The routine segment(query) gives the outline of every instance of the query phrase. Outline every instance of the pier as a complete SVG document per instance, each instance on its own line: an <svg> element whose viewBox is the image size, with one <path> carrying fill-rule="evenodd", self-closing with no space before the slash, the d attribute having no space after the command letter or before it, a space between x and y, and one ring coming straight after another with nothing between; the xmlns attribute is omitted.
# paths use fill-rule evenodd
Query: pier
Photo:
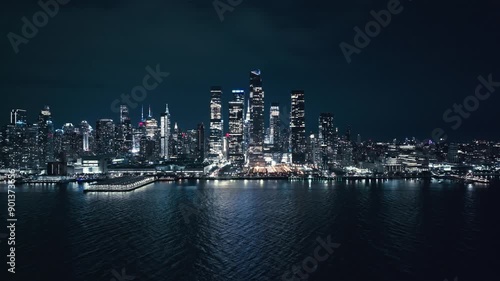
<svg viewBox="0 0 500 281"><path fill-rule="evenodd" d="M136 189L150 184L156 181L156 177L138 176L133 177L123 177L105 180L97 184L91 184L85 187L84 188L84 192L122 192L131 191Z"/></svg>

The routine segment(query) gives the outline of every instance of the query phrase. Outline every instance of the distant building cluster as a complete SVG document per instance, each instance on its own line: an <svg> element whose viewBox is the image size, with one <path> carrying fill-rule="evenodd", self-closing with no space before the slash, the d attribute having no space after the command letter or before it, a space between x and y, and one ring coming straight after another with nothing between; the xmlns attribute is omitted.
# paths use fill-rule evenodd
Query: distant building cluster
<svg viewBox="0 0 500 281"><path fill-rule="evenodd" d="M171 118L168 103L157 121L150 108L145 116L143 107L139 123L133 124L127 105L121 105L118 119L104 118L92 123L84 121L77 125L67 123L56 129L54 119L49 106L43 108L34 122L28 122L26 109L12 109L10 116L10 123L2 128L0 135L0 167L27 170L65 170L67 164L78 166L83 172L104 171L103 162L118 165L167 165L171 163L188 163L204 166L212 166L216 169L229 167L234 171L258 171L263 174L272 171L289 171L289 167L303 167L328 175L339 171L348 172L368 171L372 173L422 172L441 163L466 163L478 165L499 165L500 143L476 141L466 144L433 143L429 140L421 141L409 139L385 143L362 140L360 135L353 136L350 127L341 134L335 124L334 113L327 112L315 117L318 125L314 130L306 131L306 96L304 90L291 90L289 108L277 102L270 103L269 111L265 107L265 94L261 70L250 71L248 94L242 89L230 90L230 100L226 106L221 100L225 93L220 85L211 87L209 95L210 121L207 129L203 122L193 129L183 129ZM224 122L228 122L226 132Z"/></svg>

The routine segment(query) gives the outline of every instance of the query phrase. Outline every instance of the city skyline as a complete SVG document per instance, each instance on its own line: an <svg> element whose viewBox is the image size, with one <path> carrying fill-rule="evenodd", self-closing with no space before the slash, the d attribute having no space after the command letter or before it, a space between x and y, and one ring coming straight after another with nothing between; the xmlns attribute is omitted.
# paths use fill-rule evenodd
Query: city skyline
<svg viewBox="0 0 500 281"><path fill-rule="evenodd" d="M449 8L443 3L434 3L432 8L421 2L403 3L404 11L392 17L391 23L358 54L352 55L352 62L348 64L339 46L342 41L353 45L354 27L361 27L373 19L369 10L379 11L387 6L387 1L359 1L355 3L321 3L312 10L306 2L269 3L260 1L245 1L231 12L226 12L222 23L211 3L195 0L184 3L153 1L148 5L126 1L102 1L70 2L27 44L20 44L18 54L14 53L7 37L0 41L4 66L0 72L0 89L4 101L0 106L0 112L23 107L33 119L41 104L51 105L55 116L65 116L68 122L76 123L85 119L93 120L113 117L109 109L112 102L141 83L148 66L160 65L162 70L172 74L150 92L142 104L151 105L155 115L162 113L165 102L174 105L171 110L180 124L190 127L197 125L181 107L189 100L191 109L206 116L206 89L214 84L229 89L246 88L248 69L261 68L265 76L266 94L278 101L286 100L290 89L302 89L308 93L308 105L314 117L325 111L335 113L339 127L349 126L372 139L415 136L424 139L437 127L444 127L453 139L472 137L498 139L500 128L490 120L498 120L498 98L495 94L455 131L442 119L443 113L474 93L478 76L486 77L491 73L495 81L500 79L497 67L500 57L495 44L500 38L494 29L496 14L491 2L465 3L455 6L453 14L446 12ZM10 8L1 12L5 22L0 28L3 34L21 33L22 17L30 18L38 7L35 2L25 8L22 3L7 3ZM129 112L135 121L140 113L139 106ZM307 119L307 128L316 123ZM266 99L266 109L274 100ZM211 31L208 37L202 26ZM419 21L423 13L427 21ZM224 105L230 97L223 97ZM257 48L253 42L262 42ZM122 28L128 28L125 35ZM256 22L252 18L263 19Z"/></svg>
<svg viewBox="0 0 500 281"><path fill-rule="evenodd" d="M105 119L113 120L118 125L122 119L121 113L110 112L107 116L102 117L98 117L94 120L89 118L71 121L66 118L53 113L59 111L49 104L39 105L38 110L32 111L21 106L11 108L8 114L3 114L5 118L0 118L0 126L4 126L11 123L13 118L17 118L15 114L21 114L22 118L30 124L36 122L40 112L40 108L49 106L53 115L57 117L53 120L56 129L62 129L67 124L79 124L86 121L95 129L95 124L98 120ZM222 130L225 134L230 132L229 117L229 107L234 97L234 91L242 91L244 98L244 105L249 107L249 95L248 91L242 90L234 90L245 87L235 88L231 90L223 87L219 87L222 92L221 96L222 112ZM152 110L152 108L159 108L168 106L169 102L160 105L142 104L134 109L127 107L127 114L132 126L136 126L144 120L144 109L148 110L148 114L160 121L165 112ZM335 118L335 127L341 132L348 129L352 129L352 122L348 122L342 126L338 122L338 116L335 112L329 111L319 113L311 118L310 113L305 119L305 133L318 133L317 123L322 114L332 114ZM264 128L270 129L271 125L271 121L269 117L272 108L278 106L280 114L281 122L286 110L290 115L291 108L290 101L285 102L270 98L266 99L264 109ZM356 134L372 141L391 141L395 139L401 140L415 138L419 140L438 140L434 138L431 129L428 135L420 136L409 133L401 135L386 135L378 138L367 136L360 130L355 130ZM500 136L484 134L465 136L460 136L453 134L453 129L448 129L446 135L448 135L447 141L462 142L472 141L478 139L495 141L500 140ZM195 128L202 122L209 129L210 117L202 116L196 120L191 113L191 120L185 123L183 123L174 118L170 121L181 125L182 129ZM177 113L179 108L174 105L173 111ZM207 115L210 115L210 109L207 109ZM206 100L210 103L210 96ZM308 110L315 111L308 106ZM168 109L169 113L169 117L172 109ZM120 104L120 106L126 106L126 104ZM171 129L175 124L171 123ZM187 124L194 124L194 126L186 125ZM457 112L456 117L460 117ZM245 108L245 112L249 109Z"/></svg>

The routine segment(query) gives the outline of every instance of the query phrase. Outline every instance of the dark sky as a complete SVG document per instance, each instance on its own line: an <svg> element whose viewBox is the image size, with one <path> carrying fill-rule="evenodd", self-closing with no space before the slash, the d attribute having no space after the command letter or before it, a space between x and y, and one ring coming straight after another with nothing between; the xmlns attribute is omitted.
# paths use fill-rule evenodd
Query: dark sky
<svg viewBox="0 0 500 281"><path fill-rule="evenodd" d="M78 123L84 119L94 124L97 118L118 118L110 109L111 102L142 82L146 66L160 64L162 71L171 73L159 87L148 93L145 105L151 104L157 119L166 102L170 104L172 117L183 128L194 128L198 122L209 122L209 86L220 85L225 89L225 101L229 101L229 91L234 88L248 89L248 71L260 67L263 76L266 104L276 101L289 107L291 89L305 89L307 131L317 131L317 118L320 112L333 112L341 131L349 125L364 138L388 139L409 136L428 139L434 128L441 127L453 138L481 137L500 140L500 96L500 89L480 104L456 131L443 121L443 113L455 103L462 103L467 96L473 95L480 75L500 81L499 24L499 6L492 0L468 1L447 1L401 0L403 11L392 19L361 53L353 55L351 64L347 63L339 47L342 41L353 45L354 27L364 27L372 18L369 11L386 9L388 1L353 0L349 1L296 1L244 0L230 12L225 12L222 23L210 0L175 1L167 0L70 0L28 43L19 45L19 53L15 54L7 36L10 31L21 36L22 16L32 19L34 13L41 10L36 1L4 1L0 12L1 50L0 90L3 98L0 107L1 124L8 122L10 108L23 108L29 110L32 121L44 104L51 105L57 127L66 122ZM141 112L139 107L131 112L136 122Z"/></svg>

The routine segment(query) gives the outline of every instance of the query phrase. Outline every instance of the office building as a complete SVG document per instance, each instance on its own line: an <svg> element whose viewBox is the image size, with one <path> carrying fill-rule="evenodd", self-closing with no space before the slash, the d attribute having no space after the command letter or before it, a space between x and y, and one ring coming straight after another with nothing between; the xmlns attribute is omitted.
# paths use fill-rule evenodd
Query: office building
<svg viewBox="0 0 500 281"><path fill-rule="evenodd" d="M292 160L293 164L304 164L306 161L306 143L305 120L305 102L304 91L300 90L296 90L291 92L291 118L290 127L291 133L290 144L292 156Z"/></svg>
<svg viewBox="0 0 500 281"><path fill-rule="evenodd" d="M115 156L115 125L112 119L101 119L96 122L96 154L99 156Z"/></svg>
<svg viewBox="0 0 500 281"><path fill-rule="evenodd" d="M244 90L232 90L233 100L229 102L229 132L227 136L228 146L228 153L229 159L233 164L238 165L243 165L245 160L243 147L244 133Z"/></svg>
<svg viewBox="0 0 500 281"><path fill-rule="evenodd" d="M249 156L249 162L250 166L264 166L265 164L263 153L264 135L265 131L264 122L264 91L262 85L261 70L255 70L250 72L250 116L251 120L250 131Z"/></svg>
<svg viewBox="0 0 500 281"><path fill-rule="evenodd" d="M211 90L210 113L210 124L209 147L209 153L208 157L212 160L219 160L223 158L223 133L222 110L222 100L221 102L222 94L222 87L212 87Z"/></svg>
<svg viewBox="0 0 500 281"><path fill-rule="evenodd" d="M162 159L165 160L169 160L169 150L170 128L170 121L171 123L169 109L167 103L165 111L161 116L160 121L160 142L161 150L160 154Z"/></svg>

